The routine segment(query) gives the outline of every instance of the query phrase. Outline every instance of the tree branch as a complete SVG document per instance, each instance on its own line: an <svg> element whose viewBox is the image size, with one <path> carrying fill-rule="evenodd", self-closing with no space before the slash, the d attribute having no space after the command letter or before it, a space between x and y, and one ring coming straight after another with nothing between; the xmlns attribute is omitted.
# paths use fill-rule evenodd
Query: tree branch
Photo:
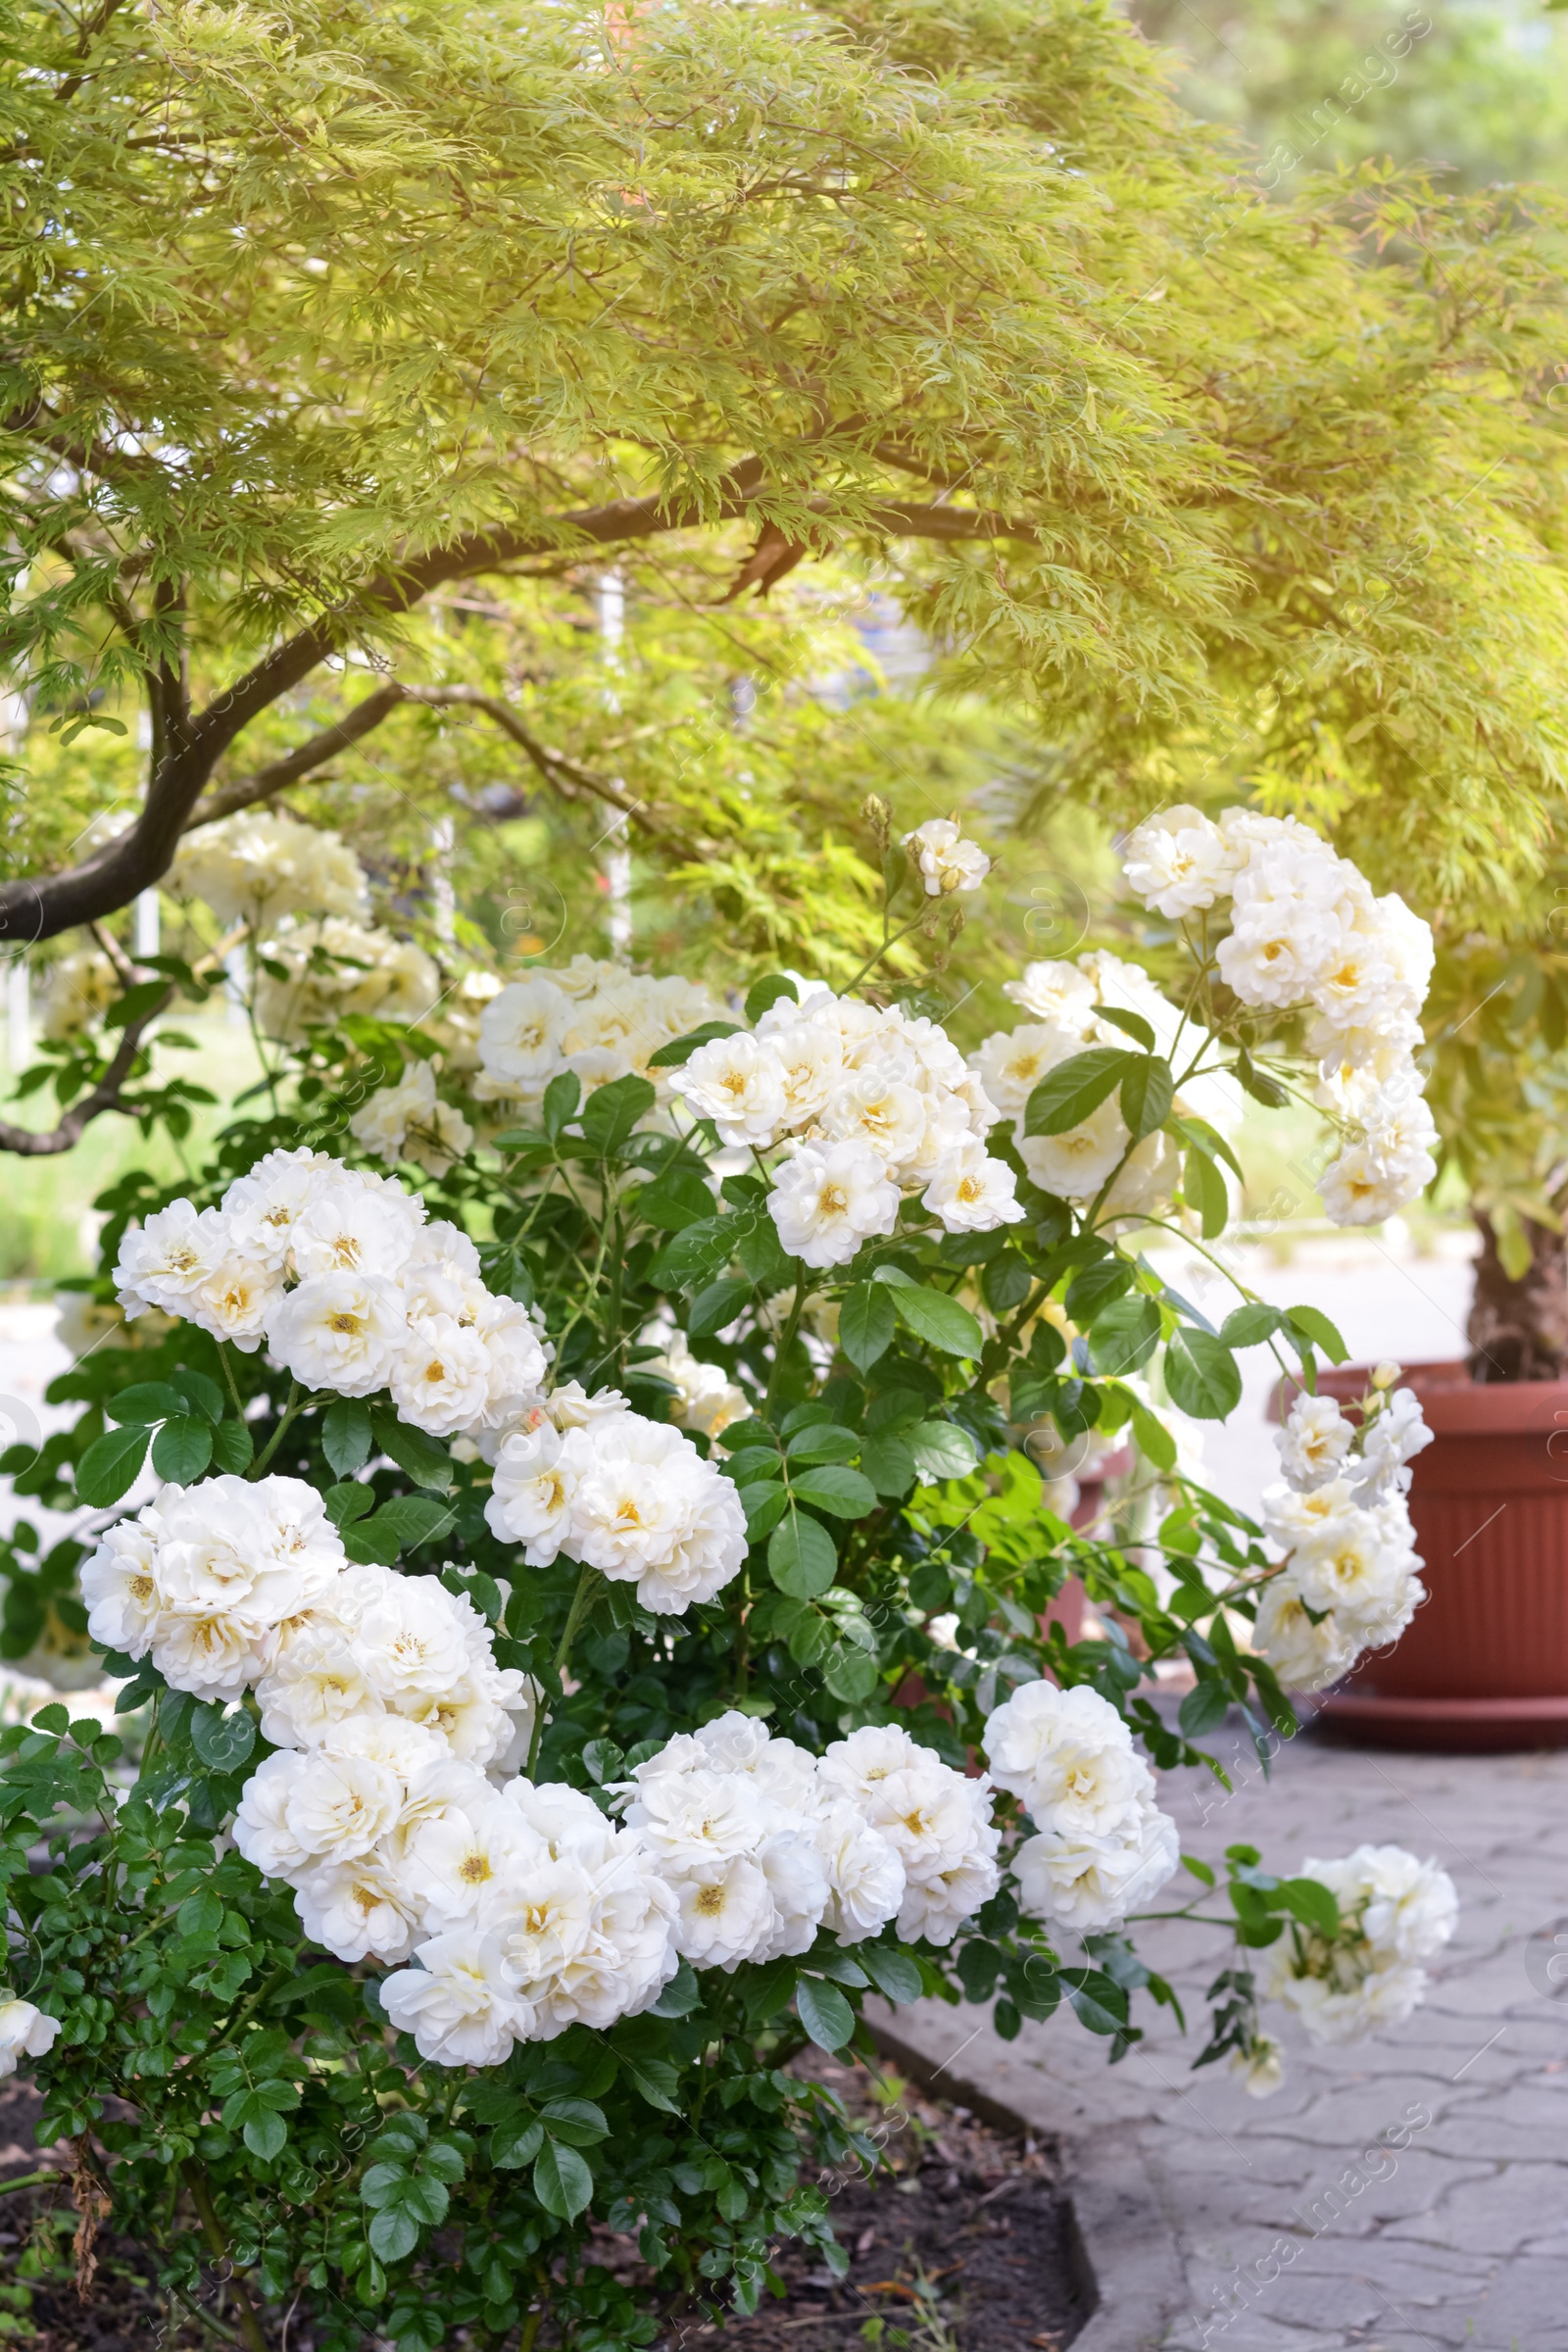
<svg viewBox="0 0 1568 2352"><path fill-rule="evenodd" d="M89 1123L109 1110L128 1111L131 1107L120 1100L120 1089L127 1078L148 1026L166 1010L174 993L172 987L143 1017L127 1024L121 1042L101 1081L64 1115L54 1130L35 1132L0 1120L0 1150L26 1157L57 1155L73 1149Z"/></svg>
<svg viewBox="0 0 1568 2352"><path fill-rule="evenodd" d="M342 720L317 734L281 760L200 801L185 827L186 833L271 798L377 727L399 707L411 705L434 709L462 707L481 710L517 744L545 783L572 798L582 791L620 811L656 839L687 858L700 855L694 845L668 828L640 802L630 800L612 784L537 740L504 701L471 686L411 686L392 681L364 698Z"/></svg>
<svg viewBox="0 0 1568 2352"><path fill-rule="evenodd" d="M673 505L660 498L627 499L563 515L529 532L495 531L466 536L377 576L360 593L282 643L183 726L154 769L140 818L79 867L48 877L23 879L0 887L0 940L38 941L115 910L162 878L218 760L247 725L349 639L364 620L405 612L440 584L533 558L621 544L675 530L741 518L751 513L763 477L761 460L748 459L728 475L722 495L706 514L692 502ZM950 506L888 502L869 510L862 522L844 526L842 506L820 496L807 502L808 510L858 534L947 541L1038 537L1032 526L991 514ZM596 783L585 786L608 798L609 788Z"/></svg>

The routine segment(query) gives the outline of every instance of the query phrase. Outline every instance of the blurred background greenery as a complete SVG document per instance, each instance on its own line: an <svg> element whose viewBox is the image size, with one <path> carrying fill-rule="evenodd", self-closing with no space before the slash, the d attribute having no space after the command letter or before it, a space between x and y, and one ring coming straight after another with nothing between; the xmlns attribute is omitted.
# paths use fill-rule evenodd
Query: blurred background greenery
<svg viewBox="0 0 1568 2352"><path fill-rule="evenodd" d="M956 1030L966 1045L1005 1015L999 980L1026 960L1115 938L1110 828L1064 801L1038 719L993 696L936 695L941 661L885 600L828 564L809 564L779 583L767 605L723 603L724 578L689 556L665 555L611 575L583 568L445 591L411 625L436 675L504 697L532 732L532 748L500 732L476 708L407 709L289 799L298 813L341 830L367 864L383 916L443 935L450 958L509 972L611 947L615 878L602 799L572 783L575 762L667 813L725 811L730 838L670 871L630 856L631 955L641 966L736 971L796 956L810 939L813 876L839 858L839 905L862 869L844 822L869 789L886 794L901 825L962 806L1005 855L951 967ZM1232 140L1238 169L1268 195L1289 193L1302 175L1384 157L1464 189L1527 180L1568 189L1568 19L1530 0L1452 0L1429 10L1313 0L1140 0L1127 13L1162 51L1180 103ZM0 1282L18 1294L85 1268L94 1245L93 1197L133 1159L177 1175L177 1147L107 1118L61 1158L5 1161L0 1210ZM10 814L20 862L60 863L96 810L136 802L144 757L129 707L119 738L96 733L74 749L11 707L12 754L26 730L27 796ZM1312 1121L1250 1112L1247 1216L1289 1224L1316 1213L1299 1176ZM257 1077L250 1037L219 1006L178 1023L196 1042L177 1064L228 1102ZM332 715L337 681L291 697L271 714L277 752ZM163 900L164 946L181 954L202 943L188 913ZM1428 1218L1463 1215L1464 1182L1452 1168ZM799 897L779 913L779 854L799 857ZM202 1112L182 1149L193 1159L222 1112ZM14 1116L50 1125L54 1109L36 1096ZM757 854L767 834L768 889L756 888ZM24 1034L12 1023L4 1066Z"/></svg>

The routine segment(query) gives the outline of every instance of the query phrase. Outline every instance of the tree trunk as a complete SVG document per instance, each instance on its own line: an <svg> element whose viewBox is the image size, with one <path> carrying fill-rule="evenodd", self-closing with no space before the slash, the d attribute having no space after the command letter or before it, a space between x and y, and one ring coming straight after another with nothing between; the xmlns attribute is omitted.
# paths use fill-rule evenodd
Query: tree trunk
<svg viewBox="0 0 1568 2352"><path fill-rule="evenodd" d="M1475 1213L1483 1244L1477 1262L1474 1300L1466 1329L1471 1346L1470 1373L1477 1384L1568 1378L1568 1237L1530 1221L1525 1227L1533 1257L1528 1270L1516 1280L1506 1272L1499 1257L1495 1234L1488 1217Z"/></svg>

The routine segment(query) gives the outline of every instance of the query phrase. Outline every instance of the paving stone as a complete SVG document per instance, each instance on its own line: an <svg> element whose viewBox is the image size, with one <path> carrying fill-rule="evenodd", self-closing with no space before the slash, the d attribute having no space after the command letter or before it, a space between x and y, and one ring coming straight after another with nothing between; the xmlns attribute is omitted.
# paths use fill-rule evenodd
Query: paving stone
<svg viewBox="0 0 1568 2352"><path fill-rule="evenodd" d="M1288 2083L1274 2100L1253 2102L1220 2070L1190 2073L1195 2048L1165 2013L1139 2015L1150 2035L1116 2069L1067 2016L1001 2044L974 2012L923 2003L898 2020L956 2076L1082 2145L1115 2124L1119 2143L1136 2148L1168 2223L1187 2300L1171 2296L1164 2331L1140 2338L1168 2352L1568 2352L1568 1983L1556 1995L1543 1969L1558 1951L1568 1979L1568 1754L1465 1759L1362 1753L1305 1737L1284 1743L1267 1786L1255 1772L1229 1797L1176 1809L1188 1849L1217 1862L1227 1843L1252 1841L1279 1867L1383 1840L1435 1856L1453 1874L1462 1903L1460 1926L1413 2018L1369 2045L1324 2050L1273 2015L1288 2048ZM1229 1947L1220 1933L1166 1921L1141 1930L1140 1947L1173 1981L1200 2035L1204 1987ZM1394 2170L1342 2200L1328 2194L1351 2163L1412 2109L1429 2119L1394 2156ZM1238 2269L1265 2261L1282 2234L1297 2248L1278 2278L1237 2294Z"/></svg>

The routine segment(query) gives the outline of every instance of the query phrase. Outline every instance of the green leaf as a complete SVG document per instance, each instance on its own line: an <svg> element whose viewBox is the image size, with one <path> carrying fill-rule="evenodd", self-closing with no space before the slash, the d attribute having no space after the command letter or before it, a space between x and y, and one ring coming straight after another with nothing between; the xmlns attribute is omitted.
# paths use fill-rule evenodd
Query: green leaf
<svg viewBox="0 0 1568 2352"><path fill-rule="evenodd" d="M818 2046L831 2053L843 2048L852 2037L856 2022L854 2010L843 1992L835 1984L803 1975L796 1986L796 2006L799 2017L810 2039Z"/></svg>
<svg viewBox="0 0 1568 2352"><path fill-rule="evenodd" d="M242 1708L226 1714L220 1704L209 1703L193 1707L188 1724L192 1744L200 1760L216 1773L234 1770L247 1761L254 1749L257 1736L257 1722Z"/></svg>
<svg viewBox="0 0 1568 2352"><path fill-rule="evenodd" d="M103 1507L118 1501L130 1488L139 1474L148 1449L149 1430L144 1423L105 1433L88 1447L77 1468L75 1486L78 1501L93 1507Z"/></svg>
<svg viewBox="0 0 1568 2352"><path fill-rule="evenodd" d="M1217 1336L1182 1325L1167 1343L1164 1359L1165 1384L1173 1404L1196 1419L1222 1420L1235 1408L1242 1396L1242 1375L1233 1354Z"/></svg>
<svg viewBox="0 0 1568 2352"><path fill-rule="evenodd" d="M1245 1172L1233 1150L1221 1133L1205 1120L1187 1114L1170 1122L1184 1142L1194 1145L1209 1158L1228 1167L1240 1182L1245 1182Z"/></svg>
<svg viewBox="0 0 1568 2352"><path fill-rule="evenodd" d="M151 1424L187 1412L187 1399L168 1382L149 1382L131 1385L107 1401L105 1409L109 1418L122 1425Z"/></svg>
<svg viewBox="0 0 1568 2352"><path fill-rule="evenodd" d="M221 1899L212 1887L203 1887L182 1902L176 1911L176 1928L182 1936L213 1936L221 1924L223 1908Z"/></svg>
<svg viewBox="0 0 1568 2352"><path fill-rule="evenodd" d="M166 1422L154 1438L151 1457L154 1470L162 1478L185 1487L200 1478L211 1462L214 1448L213 1426L204 1418L182 1414Z"/></svg>
<svg viewBox="0 0 1568 2352"><path fill-rule="evenodd" d="M1198 1210L1202 1238L1212 1240L1223 1232L1229 1213L1229 1195L1222 1175L1211 1158L1195 1146L1189 1149L1183 1161L1183 1192L1189 1207Z"/></svg>
<svg viewBox="0 0 1568 2352"><path fill-rule="evenodd" d="M694 1289L708 1282L735 1253L741 1218L730 1216L716 1216L687 1226L661 1251L650 1270L650 1279L664 1289Z"/></svg>
<svg viewBox="0 0 1568 2352"><path fill-rule="evenodd" d="M1161 1322L1157 1305L1152 1298L1144 1295L1113 1299L1093 1322L1088 1336L1096 1368L1110 1376L1124 1375L1141 1367L1152 1353L1160 1338Z"/></svg>
<svg viewBox="0 0 1568 2352"><path fill-rule="evenodd" d="M1157 1041L1153 1028L1144 1016L1125 1008L1109 1004L1100 1004L1095 1007L1096 1019L1109 1024L1131 1036L1150 1053L1154 1053Z"/></svg>
<svg viewBox="0 0 1568 2352"><path fill-rule="evenodd" d="M977 1459L974 1444L968 1433L951 1422L921 1421L903 1435L913 1459L919 1479L927 1485L968 1476L975 1468Z"/></svg>
<svg viewBox="0 0 1568 2352"><path fill-rule="evenodd" d="M329 1466L339 1479L348 1477L368 1459L372 1445L372 1427L369 1409L362 1398L345 1398L334 1401L324 1412L321 1427L322 1449Z"/></svg>
<svg viewBox="0 0 1568 2352"><path fill-rule="evenodd" d="M1135 1269L1125 1258L1112 1254L1083 1269L1072 1279L1066 1294L1064 1303L1067 1316L1083 1329L1098 1321L1102 1310L1130 1290L1135 1279Z"/></svg>
<svg viewBox="0 0 1568 2352"><path fill-rule="evenodd" d="M1020 1305L1028 1296L1034 1282L1028 1263L1016 1250L1004 1249L985 1266L980 1278L982 1293L988 1305L999 1315L1007 1314Z"/></svg>
<svg viewBox="0 0 1568 2352"><path fill-rule="evenodd" d="M700 1048L708 1044L738 1033L738 1024L715 1019L665 1044L649 1056L649 1068L670 1068L683 1066Z"/></svg>
<svg viewBox="0 0 1568 2352"><path fill-rule="evenodd" d="M110 1030L126 1026L155 1010L169 993L167 981L159 979L133 985L113 1002L103 1014L103 1027Z"/></svg>
<svg viewBox="0 0 1568 2352"><path fill-rule="evenodd" d="M1133 1137L1141 1139L1156 1131L1163 1125L1171 1110L1174 1094L1173 1074L1167 1062L1155 1056L1134 1057L1121 1083L1120 1103L1123 1117Z"/></svg>
<svg viewBox="0 0 1568 2352"><path fill-rule="evenodd" d="M1132 1429L1140 1452L1159 1470L1168 1471L1175 1469L1177 1458L1176 1443L1170 1431L1142 1403L1134 1401L1131 1416Z"/></svg>
<svg viewBox="0 0 1568 2352"><path fill-rule="evenodd" d="M1248 1302L1232 1311L1221 1326L1219 1337L1224 1344L1232 1348L1252 1347L1266 1341L1278 1328L1282 1319L1281 1310L1264 1302Z"/></svg>
<svg viewBox="0 0 1568 2352"><path fill-rule="evenodd" d="M1070 1057L1049 1073L1032 1091L1025 1108L1024 1131L1026 1136L1062 1134L1081 1124L1118 1086L1135 1057L1123 1049L1096 1048Z"/></svg>
<svg viewBox="0 0 1568 2352"><path fill-rule="evenodd" d="M600 1088L590 1096L578 1121L585 1139L594 1150L607 1156L615 1152L657 1102L657 1091L650 1082L632 1073Z"/></svg>
<svg viewBox="0 0 1568 2352"><path fill-rule="evenodd" d="M367 2230L367 2239L373 2252L385 2263L400 2260L413 2250L418 2239L418 2226L411 2215L399 2205L374 2213Z"/></svg>
<svg viewBox="0 0 1568 2352"><path fill-rule="evenodd" d="M985 1345L980 1325L967 1308L942 1292L901 1281L888 1287L896 1313L910 1331L938 1349L960 1357L978 1358Z"/></svg>
<svg viewBox="0 0 1568 2352"><path fill-rule="evenodd" d="M711 1283L697 1293L692 1301L687 1320L688 1336L693 1339L711 1337L734 1321L751 1298L751 1285L742 1279L726 1278Z"/></svg>
<svg viewBox="0 0 1568 2352"><path fill-rule="evenodd" d="M370 1413L374 1436L382 1450L419 1486L444 1493L454 1483L454 1464L445 1448L425 1434L401 1422L393 1411L378 1406Z"/></svg>
<svg viewBox="0 0 1568 2352"><path fill-rule="evenodd" d="M574 2148L548 2139L533 2167L532 2181L534 2191L544 2209L557 2218L570 2223L589 2206L593 2191L593 2175L584 2157Z"/></svg>
<svg viewBox="0 0 1568 2352"><path fill-rule="evenodd" d="M287 2141L287 2127L282 2116L264 2106L244 2122L242 2134L246 2147L263 2160L270 2160L280 2153Z"/></svg>
<svg viewBox="0 0 1568 2352"><path fill-rule="evenodd" d="M831 1655L821 1669L825 1685L834 1695L852 1704L864 1704L876 1688L880 1678L877 1660L857 1644L841 1642L833 1647Z"/></svg>
<svg viewBox="0 0 1568 2352"><path fill-rule="evenodd" d="M860 1462L861 1471L881 1496L897 1496L906 1494L915 1483L917 1472L913 1453L902 1438L879 1434L865 1440L861 1447Z"/></svg>
<svg viewBox="0 0 1568 2352"><path fill-rule="evenodd" d="M788 1496L781 1483L768 1480L749 1483L738 1488L738 1495L746 1515L748 1542L758 1542L778 1524L788 1506Z"/></svg>
<svg viewBox="0 0 1568 2352"><path fill-rule="evenodd" d="M494 2132L490 2147L491 2161L499 2169L520 2169L532 2162L540 2150L544 2135L543 2126L537 2119L501 2126Z"/></svg>
<svg viewBox="0 0 1568 2352"><path fill-rule="evenodd" d="M213 1455L220 1471L230 1474L242 1474L254 1459L254 1442L248 1424L241 1420L231 1418L220 1422L213 1431Z"/></svg>
<svg viewBox="0 0 1568 2352"><path fill-rule="evenodd" d="M844 1519L858 1519L876 1507L876 1491L869 1480L857 1470L843 1465L825 1464L792 1480L792 1489L797 1499Z"/></svg>
<svg viewBox="0 0 1568 2352"><path fill-rule="evenodd" d="M1239 1052L1235 1067L1235 1074L1244 1091L1263 1105L1273 1108L1283 1107L1289 1101L1289 1094L1271 1077L1257 1068L1245 1049Z"/></svg>
<svg viewBox="0 0 1568 2352"><path fill-rule="evenodd" d="M692 1169L678 1168L657 1178L631 1196L630 1205L645 1224L675 1233L711 1218L714 1207L713 1198L706 1183Z"/></svg>
<svg viewBox="0 0 1568 2352"><path fill-rule="evenodd" d="M200 1413L216 1425L222 1420L226 1407L224 1393L214 1380L186 1366L180 1366L172 1376L172 1383L181 1394L187 1409Z"/></svg>
<svg viewBox="0 0 1568 2352"><path fill-rule="evenodd" d="M372 1564L389 1567L395 1564L401 1547L395 1529L380 1522L378 1515L346 1525L340 1532L345 1553L349 1560L357 1564Z"/></svg>
<svg viewBox="0 0 1568 2352"><path fill-rule="evenodd" d="M455 1506L434 1501L427 1495L395 1497L378 1510L369 1525L389 1530L395 1537L401 1550L433 1541L451 1527L456 1517Z"/></svg>
<svg viewBox="0 0 1568 2352"><path fill-rule="evenodd" d="M1276 1903L1283 1902L1293 1915L1304 1925L1330 1939L1337 1936L1340 1926L1340 1912L1337 1898L1327 1886L1308 1877L1298 1877L1281 1882L1275 1896Z"/></svg>
<svg viewBox="0 0 1568 2352"><path fill-rule="evenodd" d="M572 2145L580 2146L593 2144L609 2135L609 2126L601 2108L590 2099L574 2097L552 2097L542 2106L541 2114L551 2134Z"/></svg>
<svg viewBox="0 0 1568 2352"><path fill-rule="evenodd" d="M688 1962L682 1959L673 1978L664 1985L658 1999L645 2014L666 2019L677 2019L687 2015L701 2005L702 1993L696 1975Z"/></svg>
<svg viewBox="0 0 1568 2352"><path fill-rule="evenodd" d="M373 1486L350 1480L338 1483L326 1491L322 1498L324 1511L331 1524L340 1530L365 1517L374 1509L377 1498Z"/></svg>
<svg viewBox="0 0 1568 2352"><path fill-rule="evenodd" d="M1319 1310L1310 1306L1294 1306L1284 1311L1284 1323L1298 1336L1314 1344L1336 1364L1344 1362L1349 1353L1347 1345L1333 1322Z"/></svg>
<svg viewBox="0 0 1568 2352"><path fill-rule="evenodd" d="M843 1463L854 1459L860 1451L860 1440L854 1431L840 1424L815 1422L797 1429L787 1442L786 1452L791 1467L821 1463Z"/></svg>
<svg viewBox="0 0 1568 2352"><path fill-rule="evenodd" d="M1188 1738L1198 1738L1215 1729L1224 1719L1230 1703L1230 1696L1224 1685L1214 1679L1200 1681L1182 1699L1178 1712L1180 1729Z"/></svg>
<svg viewBox="0 0 1568 2352"><path fill-rule="evenodd" d="M895 1310L886 1287L868 1283L853 1285L841 1304L838 1338L841 1349L858 1370L864 1373L879 1360L893 1341L896 1328Z"/></svg>
<svg viewBox="0 0 1568 2352"><path fill-rule="evenodd" d="M862 1943L856 1947L855 1956L875 1986L886 1998L896 2003L908 2003L920 1997L924 1985L920 1969L913 1957L901 1949L872 1943Z"/></svg>
<svg viewBox="0 0 1568 2352"><path fill-rule="evenodd" d="M744 1009L747 1022L755 1026L771 1006L782 1000L799 1003L797 987L793 980L784 975L770 974L762 977L753 984L745 1000Z"/></svg>
<svg viewBox="0 0 1568 2352"><path fill-rule="evenodd" d="M552 1078L545 1090L542 1102L541 1114L545 1131L552 1141L557 1141L565 1127L575 1116L581 1102L581 1085L576 1073L568 1070Z"/></svg>
<svg viewBox="0 0 1568 2352"><path fill-rule="evenodd" d="M837 1567L837 1549L827 1530L816 1520L791 1508L770 1537L767 1567L774 1586L792 1597L802 1600L813 1599L833 1584Z"/></svg>

